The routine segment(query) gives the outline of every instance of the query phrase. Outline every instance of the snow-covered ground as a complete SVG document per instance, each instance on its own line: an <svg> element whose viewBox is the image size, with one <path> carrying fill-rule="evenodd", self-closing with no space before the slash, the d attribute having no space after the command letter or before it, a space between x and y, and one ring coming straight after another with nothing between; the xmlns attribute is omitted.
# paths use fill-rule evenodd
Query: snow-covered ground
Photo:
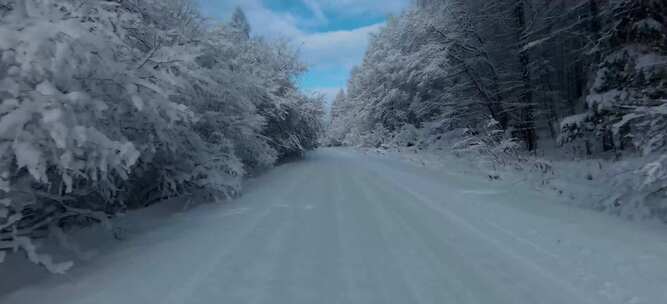
<svg viewBox="0 0 667 304"><path fill-rule="evenodd" d="M203 206L180 213L181 203L145 210L121 220L123 241L111 240L104 244L87 244L87 234L100 232L90 231L78 235L83 250L96 248L99 253L87 260L77 260L77 266L65 276L48 276L29 268L11 269L19 264L14 257L0 266L0 303L68 303L269 303L273 304L380 303L506 303L510 304L561 303L667 303L667 235L663 226L629 222L597 212L561 204L557 196L538 191L530 184L507 180L493 181L453 159L437 170L401 161L390 155L381 156L345 149L323 149L308 155L307 160L282 166L251 182L244 196L233 202Z"/></svg>

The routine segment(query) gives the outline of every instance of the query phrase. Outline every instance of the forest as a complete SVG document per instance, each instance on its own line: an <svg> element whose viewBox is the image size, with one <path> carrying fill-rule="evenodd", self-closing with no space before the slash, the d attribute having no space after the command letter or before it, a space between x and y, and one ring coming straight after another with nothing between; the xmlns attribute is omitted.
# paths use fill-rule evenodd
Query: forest
<svg viewBox="0 0 667 304"><path fill-rule="evenodd" d="M443 150L473 157L478 163L483 159L494 166L517 167L538 167L546 174L567 170L579 161L595 160L600 172L612 186L604 200L588 203L593 207L621 214L644 208L649 215L667 218L667 0L585 0L580 1L502 0L418 0L404 13L390 18L385 28L373 36L362 64L354 69L346 89L338 94L333 105L326 144L379 148L408 147L418 150ZM564 162L570 164L569 168L557 168Z"/></svg>

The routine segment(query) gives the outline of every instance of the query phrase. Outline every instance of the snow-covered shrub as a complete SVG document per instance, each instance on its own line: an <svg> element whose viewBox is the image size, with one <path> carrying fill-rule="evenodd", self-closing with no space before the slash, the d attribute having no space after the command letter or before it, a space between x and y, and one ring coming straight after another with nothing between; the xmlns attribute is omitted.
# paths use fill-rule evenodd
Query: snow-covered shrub
<svg viewBox="0 0 667 304"><path fill-rule="evenodd" d="M653 215L663 220L667 220L667 155L663 155L658 158L644 165L638 170L636 172L637 177L635 185L636 193L640 195L639 200L646 203Z"/></svg>
<svg viewBox="0 0 667 304"><path fill-rule="evenodd" d="M128 178L141 153L140 148L125 136L123 118L136 111L135 101L142 97L133 96L123 89L134 81L143 82L131 70L128 63L122 61L124 45L113 32L109 23L98 21L114 15L100 6L95 12L85 5L78 8L68 1L15 1L7 17L0 20L0 51L2 58L0 65L0 138L2 186L0 190L8 217L0 226L0 250L25 250L29 256L37 256L29 239L44 232L49 226L89 220L101 221L120 207L123 182ZM146 105L146 109L177 120L186 112L177 106L165 101ZM167 127L168 121L163 118L157 121L142 118L144 124L155 129ZM48 259L30 259L50 267ZM103 94L111 91L111 87L118 92L110 96ZM77 8L84 14L76 15Z"/></svg>
<svg viewBox="0 0 667 304"><path fill-rule="evenodd" d="M652 202L656 202L657 206L651 206L658 214L658 216L666 220L667 218L667 155L661 155L658 159L643 166L638 173L640 179L635 188L645 195L646 198Z"/></svg>
<svg viewBox="0 0 667 304"><path fill-rule="evenodd" d="M602 172L610 177L610 182L614 186L605 195L603 200L599 202L598 208L624 217L636 219L657 219L667 223L667 155L658 155L649 157L629 159L615 163L610 167Z"/></svg>
<svg viewBox="0 0 667 304"><path fill-rule="evenodd" d="M375 127L367 130L363 130L359 128L352 128L343 140L343 144L347 146L363 147L368 148L378 148L389 142L389 137L391 139L392 133L380 124L376 124Z"/></svg>
<svg viewBox="0 0 667 304"><path fill-rule="evenodd" d="M271 138L270 145L277 153L279 160L287 160L296 157L301 157L308 150L315 149L318 145L318 140L323 130L323 123L321 119L323 112L322 100L318 97L314 99L306 96L294 96L294 102L286 103L278 106L275 113L269 117L268 125L264 133L266 137Z"/></svg>
<svg viewBox="0 0 667 304"><path fill-rule="evenodd" d="M583 113L567 117L561 121L558 142L561 145L568 148L575 156L593 155L593 151L599 151L603 149L599 146L596 150L593 146L598 144L598 142L595 138L600 135L595 134L595 125L590 113Z"/></svg>
<svg viewBox="0 0 667 304"><path fill-rule="evenodd" d="M519 159L520 144L515 138L507 137L497 121L491 118L476 128L463 129L460 139L453 145L453 150L460 155L476 155L484 158L488 158L493 167L498 165L503 166L516 163Z"/></svg>
<svg viewBox="0 0 667 304"><path fill-rule="evenodd" d="M396 133L391 141L391 144L402 147L409 147L416 146L419 141L420 141L421 133L414 125L410 124L406 124Z"/></svg>

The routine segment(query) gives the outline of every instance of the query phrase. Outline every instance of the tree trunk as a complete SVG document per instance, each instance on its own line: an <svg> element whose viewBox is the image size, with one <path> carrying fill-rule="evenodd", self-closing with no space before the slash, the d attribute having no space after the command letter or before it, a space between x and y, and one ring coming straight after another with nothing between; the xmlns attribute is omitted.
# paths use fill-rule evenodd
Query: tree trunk
<svg viewBox="0 0 667 304"><path fill-rule="evenodd" d="M534 106L532 103L533 98L532 94L530 70L529 71L530 58L527 50L520 50L518 54L521 67L521 74L522 90L520 98L520 115L519 130L526 144L529 151L533 151L537 149L537 139L535 127ZM514 16L517 28L517 38L520 46L524 40L523 35L526 29L525 10L525 4L523 1L519 1L516 6L514 12Z"/></svg>

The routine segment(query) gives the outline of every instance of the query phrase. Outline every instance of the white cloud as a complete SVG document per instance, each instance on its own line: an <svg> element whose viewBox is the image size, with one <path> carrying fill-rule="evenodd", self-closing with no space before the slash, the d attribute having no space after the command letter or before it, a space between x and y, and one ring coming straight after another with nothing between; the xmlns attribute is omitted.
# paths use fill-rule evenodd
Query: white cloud
<svg viewBox="0 0 667 304"><path fill-rule="evenodd" d="M370 34L378 31L383 24L377 24L348 31L339 31L309 34L301 36L299 40L302 44L302 50L305 61L309 64L314 64L332 66L343 66L350 69L353 65L358 64L364 53L368 44L368 39Z"/></svg>
<svg viewBox="0 0 667 304"><path fill-rule="evenodd" d="M376 24L348 31L338 31L309 34L303 35L300 39L302 46L301 51L303 60L319 73L335 72L342 69L348 71L355 65L359 64L362 59L368 44L368 39L370 34L378 31L384 24ZM328 111L336 95L343 87L316 87L309 90L325 95L326 105Z"/></svg>
<svg viewBox="0 0 667 304"><path fill-rule="evenodd" d="M291 14L272 11L265 7L263 5L260 0L248 0L242 2L241 6L245 11L252 28L254 34L270 38L295 37L299 37L304 34L297 26L298 21L297 17Z"/></svg>
<svg viewBox="0 0 667 304"><path fill-rule="evenodd" d="M268 38L287 38L294 42L300 49L304 61L311 66L317 66L321 67L330 66L342 67L348 69L359 63L367 47L369 34L378 31L382 24L377 24L346 31L338 31L315 33L308 33L298 28L299 21L297 17L288 13L281 13L269 10L256 0L251 0L241 5L244 9L255 34ZM322 12L316 0L305 0L314 4L311 9Z"/></svg>
<svg viewBox="0 0 667 304"><path fill-rule="evenodd" d="M326 23L328 22L327 18L324 13L324 12L321 7L317 0L302 0L305 5L306 5L316 18L319 22Z"/></svg>

